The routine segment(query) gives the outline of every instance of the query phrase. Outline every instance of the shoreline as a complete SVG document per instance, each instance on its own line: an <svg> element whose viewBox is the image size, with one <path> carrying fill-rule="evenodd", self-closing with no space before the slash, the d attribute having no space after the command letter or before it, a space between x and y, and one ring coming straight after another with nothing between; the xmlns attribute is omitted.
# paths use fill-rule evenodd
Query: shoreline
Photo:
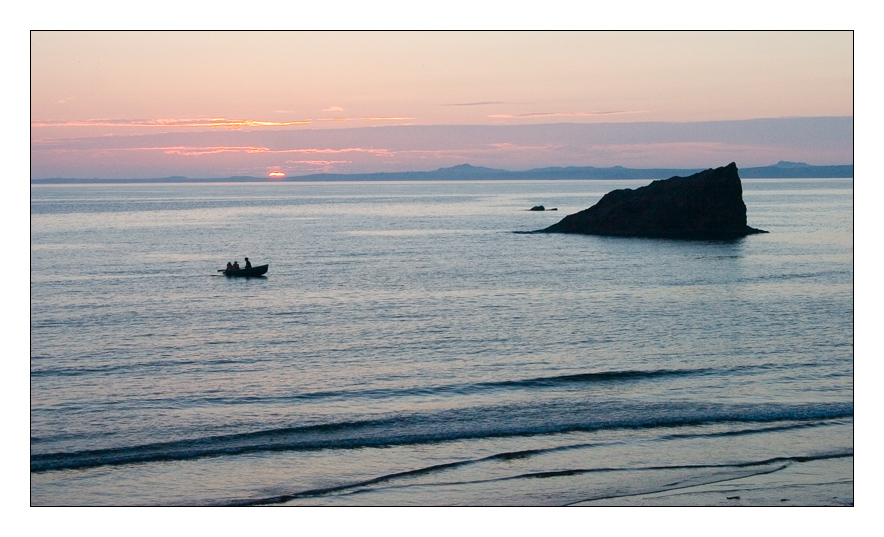
<svg viewBox="0 0 884 537"><path fill-rule="evenodd" d="M854 506L854 456L833 459L819 459L811 461L790 463L777 470L739 478L649 493L577 502L573 506L789 506L815 507L832 506L850 507Z"/></svg>

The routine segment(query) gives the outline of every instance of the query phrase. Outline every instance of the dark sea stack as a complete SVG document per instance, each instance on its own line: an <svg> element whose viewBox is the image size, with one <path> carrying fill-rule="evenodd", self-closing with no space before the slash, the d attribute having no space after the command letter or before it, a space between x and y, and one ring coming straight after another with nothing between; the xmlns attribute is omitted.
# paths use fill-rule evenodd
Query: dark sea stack
<svg viewBox="0 0 884 537"><path fill-rule="evenodd" d="M635 189L622 189L609 192L594 206L566 217L556 224L540 231L546 232L569 233L616 236L713 240L741 238L747 235L767 232L747 226L746 207L742 198L742 188L736 164L732 163L723 167L703 171L687 177L674 177L663 180L657 180L646 186Z"/></svg>

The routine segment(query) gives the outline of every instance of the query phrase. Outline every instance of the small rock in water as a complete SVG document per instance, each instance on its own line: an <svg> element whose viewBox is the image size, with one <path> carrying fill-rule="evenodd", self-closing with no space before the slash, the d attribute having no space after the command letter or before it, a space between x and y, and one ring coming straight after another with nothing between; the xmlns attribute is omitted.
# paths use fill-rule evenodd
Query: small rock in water
<svg viewBox="0 0 884 537"><path fill-rule="evenodd" d="M546 210L544 206L543 205L539 205L531 208L530 211L544 211Z"/></svg>
<svg viewBox="0 0 884 537"><path fill-rule="evenodd" d="M728 500L739 500L740 498L740 496L730 496L732 497L727 497Z"/></svg>

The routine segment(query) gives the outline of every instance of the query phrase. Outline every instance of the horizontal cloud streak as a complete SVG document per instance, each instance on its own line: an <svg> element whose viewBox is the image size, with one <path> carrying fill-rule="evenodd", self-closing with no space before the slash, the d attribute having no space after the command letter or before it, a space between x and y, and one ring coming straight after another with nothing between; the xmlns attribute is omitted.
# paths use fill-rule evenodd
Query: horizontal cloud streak
<svg viewBox="0 0 884 537"><path fill-rule="evenodd" d="M332 118L321 118L316 121L335 121L339 122L354 121L408 121L416 119L412 117L334 117Z"/></svg>
<svg viewBox="0 0 884 537"><path fill-rule="evenodd" d="M604 111L582 112L539 112L516 114L496 114L488 115L489 118L502 118L506 119L513 118L528 118L551 117L577 117L600 116L647 113L649 111L641 110L635 110L633 111Z"/></svg>
<svg viewBox="0 0 884 537"><path fill-rule="evenodd" d="M443 106L453 106L458 107L467 106L465 107L472 106L497 105L500 104L513 104L502 101L480 101L476 102L456 103L449 103L440 105Z"/></svg>
<svg viewBox="0 0 884 537"><path fill-rule="evenodd" d="M93 150L105 153L119 151L160 151L168 155L197 156L224 153L256 153L279 154L291 153L314 154L361 153L366 153L378 155L388 155L392 153L389 149L367 148L342 148L338 149L326 148L271 149L267 147L253 146L206 146L202 147L186 146L157 146L155 147L112 147ZM55 152L72 152L78 149L54 147L45 150Z"/></svg>
<svg viewBox="0 0 884 537"><path fill-rule="evenodd" d="M239 152L254 153L266 151L266 148L256 147L204 147L200 148L190 147L169 147L165 148L132 148L128 150L160 150L169 155L194 156L199 156L213 154L234 152L235 153Z"/></svg>
<svg viewBox="0 0 884 537"><path fill-rule="evenodd" d="M384 121L405 120L413 120L416 118L410 117L361 117L360 120L375 121Z"/></svg>
<svg viewBox="0 0 884 537"><path fill-rule="evenodd" d="M288 121L281 122L275 121L249 120L230 120L226 118L163 118L161 119L96 119L55 121L51 120L35 121L31 122L32 127L138 127L192 128L194 127L203 128L209 127L216 128L263 127L276 127L311 124L311 120Z"/></svg>
<svg viewBox="0 0 884 537"><path fill-rule="evenodd" d="M52 120L32 121L31 126L36 128L47 127L154 127L177 128L227 128L256 127L279 127L303 125L308 125L316 121L350 121L354 120L371 121L401 121L412 120L416 118L404 116L364 116L366 117L333 118L307 119L291 121L278 121L218 118L171 118L149 119L97 119L75 120Z"/></svg>
<svg viewBox="0 0 884 537"><path fill-rule="evenodd" d="M341 164L350 163L353 161L347 160L288 160L284 162L287 164L305 164L313 166L327 166L337 164Z"/></svg>
<svg viewBox="0 0 884 537"><path fill-rule="evenodd" d="M224 177L234 175L264 176L267 168L276 167L290 175L318 170L339 173L358 173L429 170L463 163L512 170L557 166L603 166L701 168L736 161L742 167L769 165L781 160L802 161L817 165L853 163L853 117L832 117L828 118L792 118L686 123L577 123L504 125L382 126L332 129L183 129L149 133L31 141L31 177L157 177L180 175L195 177Z"/></svg>
<svg viewBox="0 0 884 537"><path fill-rule="evenodd" d="M268 150L268 152L275 153L293 153L316 154L356 153L365 153L383 155L391 152L387 149L365 148L356 148L350 147L337 149L329 148L304 148L298 149Z"/></svg>

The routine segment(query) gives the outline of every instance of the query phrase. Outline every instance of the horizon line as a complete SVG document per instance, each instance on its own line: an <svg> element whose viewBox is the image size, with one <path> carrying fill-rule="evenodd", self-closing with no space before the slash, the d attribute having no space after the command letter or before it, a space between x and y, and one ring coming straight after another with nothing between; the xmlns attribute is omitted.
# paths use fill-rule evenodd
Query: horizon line
<svg viewBox="0 0 884 537"><path fill-rule="evenodd" d="M591 166L547 166L516 170L478 166L464 163L456 165L428 170L388 171L337 173L321 172L298 175L268 176L241 175L202 177L190 177L182 175L143 178L135 177L117 177L113 178L57 177L30 178L30 183L50 183L54 181L69 183L78 181L110 183L115 182L168 182L173 179L177 182L206 182L219 181L228 182L232 179L246 179L252 182L284 182L306 177L344 177L373 176L384 175L389 176L423 174L459 170L473 170L479 173L492 173L496 175L511 174L522 174L536 172L593 170L598 171L639 172L693 172L714 169L714 167L627 167L618 165L602 167ZM781 160L776 163L763 166L750 166L737 169L746 170L758 170L770 168L783 170L809 168L838 168L853 167L854 163L846 164L828 164L818 165L792 161ZM447 180L460 179L455 176L448 176ZM438 178L445 181L445 176Z"/></svg>
<svg viewBox="0 0 884 537"><path fill-rule="evenodd" d="M312 125L300 130L337 130L333 128L316 128L313 121L333 121L341 118L311 118L287 122L278 122L267 120L227 120L227 118L206 116L198 118L156 118L152 119L112 118L98 118L75 120L59 120L53 119L31 120L29 125L36 128L47 127L164 127L168 128L201 127L213 129L219 127L237 128L244 127L279 127ZM715 123L728 122L745 122L766 120L855 118L853 114L846 115L799 115L765 116L735 119L717 119L684 121L670 120L612 121L554 121L548 122L502 123L411 123L400 125L380 125L382 127L447 127L451 126L466 127L504 127L558 125L612 125L654 123L663 124ZM530 113L514 115L513 119L524 117L529 118L535 114L554 116L560 113ZM590 113L595 117L601 115L631 113L623 111L598 112ZM348 119L416 119L402 117L388 118L374 116ZM348 130L360 128L377 129L379 125L367 125L356 127L339 127ZM467 106L473 103L441 105L442 106ZM193 124L198 121L205 123Z"/></svg>

